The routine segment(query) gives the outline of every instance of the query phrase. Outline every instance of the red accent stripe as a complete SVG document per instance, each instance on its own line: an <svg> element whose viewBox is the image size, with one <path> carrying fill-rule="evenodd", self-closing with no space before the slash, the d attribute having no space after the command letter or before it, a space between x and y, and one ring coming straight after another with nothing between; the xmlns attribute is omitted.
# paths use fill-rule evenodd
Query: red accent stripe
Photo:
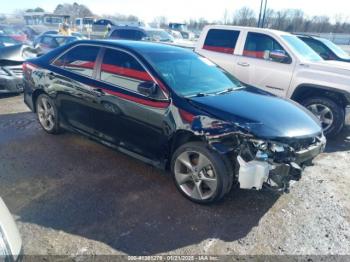
<svg viewBox="0 0 350 262"><path fill-rule="evenodd" d="M117 66L108 64L102 64L100 69L106 72L119 75L128 77L133 78L144 81L153 81L153 80L149 74L145 71L141 71L127 68Z"/></svg>
<svg viewBox="0 0 350 262"><path fill-rule="evenodd" d="M244 56L252 57L257 58L264 58L264 51L256 51L244 50L243 53Z"/></svg>
<svg viewBox="0 0 350 262"><path fill-rule="evenodd" d="M213 46L204 45L203 48L204 49L211 51L223 53L233 54L234 52L234 48L223 47Z"/></svg>
<svg viewBox="0 0 350 262"><path fill-rule="evenodd" d="M129 95L103 88L100 88L104 91L109 94L117 96L123 99L125 99L131 101L148 106L154 107L157 108L166 108L169 106L170 102L165 102L153 101L136 97L134 96Z"/></svg>

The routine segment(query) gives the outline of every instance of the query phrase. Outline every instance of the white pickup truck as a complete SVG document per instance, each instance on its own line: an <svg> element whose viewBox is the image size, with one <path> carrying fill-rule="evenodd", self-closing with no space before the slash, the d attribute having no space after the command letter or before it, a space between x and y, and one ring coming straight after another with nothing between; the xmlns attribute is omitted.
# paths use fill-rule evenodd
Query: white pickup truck
<svg viewBox="0 0 350 262"><path fill-rule="evenodd" d="M246 84L257 87L281 97L292 99L300 103L310 110L319 118L325 134L330 137L335 135L346 125L350 125L350 63L334 61L325 61L314 51L296 36L288 33L269 29L229 26L220 26L212 25L204 28L196 46L195 51L211 60Z"/></svg>

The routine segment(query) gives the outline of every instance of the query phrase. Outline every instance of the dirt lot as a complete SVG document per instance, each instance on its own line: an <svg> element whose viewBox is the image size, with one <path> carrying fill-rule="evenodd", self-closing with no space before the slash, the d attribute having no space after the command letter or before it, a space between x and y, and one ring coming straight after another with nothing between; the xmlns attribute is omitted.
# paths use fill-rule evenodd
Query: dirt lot
<svg viewBox="0 0 350 262"><path fill-rule="evenodd" d="M24 243L24 254L51 254L75 256L86 254L127 254L131 255L178 254L310 254L350 254L350 130L345 130L335 141L329 141L326 152L316 159L315 166L307 168L301 181L293 185L289 194L278 196L265 192L235 190L221 203L210 206L202 206L191 203L180 195L167 174L125 155L121 154L78 135L67 133L57 136L48 135L40 129L33 114L24 106L21 96L0 97L0 193L16 218Z"/></svg>

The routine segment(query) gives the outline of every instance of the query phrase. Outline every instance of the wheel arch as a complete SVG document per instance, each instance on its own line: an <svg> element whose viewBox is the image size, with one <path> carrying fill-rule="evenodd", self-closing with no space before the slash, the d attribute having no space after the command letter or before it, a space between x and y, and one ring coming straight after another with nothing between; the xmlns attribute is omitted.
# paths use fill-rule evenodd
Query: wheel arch
<svg viewBox="0 0 350 262"><path fill-rule="evenodd" d="M344 91L324 86L315 85L311 84L302 84L297 87L293 93L291 97L291 99L300 103L305 99L309 97L317 97L315 96L321 97L323 96L333 100L333 101L338 102L340 101L344 109L346 105L350 104L350 94L348 94Z"/></svg>
<svg viewBox="0 0 350 262"><path fill-rule="evenodd" d="M40 96L38 95L44 94L49 95L42 89L37 89L33 92L32 96L33 110L34 113L36 113L36 104L37 98Z"/></svg>
<svg viewBox="0 0 350 262"><path fill-rule="evenodd" d="M166 168L169 169L171 160L173 154L176 150L178 148L182 145L189 142L201 141L205 141L205 139L203 137L195 135L194 133L188 130L177 130L170 140L168 154L168 159L167 163Z"/></svg>

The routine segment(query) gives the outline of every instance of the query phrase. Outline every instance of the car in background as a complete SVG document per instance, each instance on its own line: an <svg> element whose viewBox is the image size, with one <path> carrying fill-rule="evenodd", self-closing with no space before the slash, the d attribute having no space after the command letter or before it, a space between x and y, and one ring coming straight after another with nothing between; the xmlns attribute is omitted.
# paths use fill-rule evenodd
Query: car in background
<svg viewBox="0 0 350 262"><path fill-rule="evenodd" d="M27 38L26 34L22 31L16 28L6 25L0 25L0 35L6 35L20 42L25 43L27 42Z"/></svg>
<svg viewBox="0 0 350 262"><path fill-rule="evenodd" d="M8 46L17 45L21 44L21 42L12 38L12 37L5 35L0 35L0 47L4 47Z"/></svg>
<svg viewBox="0 0 350 262"><path fill-rule="evenodd" d="M336 61L325 61L311 48L295 35L286 32L263 28L245 27L222 25L209 25L204 28L194 50L201 55L209 59L228 71L242 82L249 85L254 86L278 96L296 101L311 111L322 123L324 134L329 137L335 136L342 130L345 125L350 125L350 64Z"/></svg>
<svg viewBox="0 0 350 262"><path fill-rule="evenodd" d="M340 47L329 40L324 38L308 35L298 35L299 38L303 41L315 51L325 60L334 60L346 62L350 62L350 55Z"/></svg>
<svg viewBox="0 0 350 262"><path fill-rule="evenodd" d="M117 25L117 22L114 21L110 19L99 19L94 22L93 21L92 27L92 31L95 32L105 32L107 28L108 25L112 26L112 27Z"/></svg>
<svg viewBox="0 0 350 262"><path fill-rule="evenodd" d="M18 230L15 222L11 214L2 199L0 197L0 261L8 262L19 261L21 257L22 253L22 241Z"/></svg>
<svg viewBox="0 0 350 262"><path fill-rule="evenodd" d="M180 23L169 23L169 30L172 31L179 32L181 34L183 38L188 40L192 40L196 37L195 36L192 32L191 33L188 29L186 24Z"/></svg>
<svg viewBox="0 0 350 262"><path fill-rule="evenodd" d="M79 40L80 39L74 36L53 35L50 34L44 35L46 34L44 34L37 39L36 44L34 48L39 56L46 53L54 49L69 43Z"/></svg>
<svg viewBox="0 0 350 262"><path fill-rule="evenodd" d="M23 74L22 65L25 59L34 57L35 55L33 52L32 55L28 55L28 52L30 52L26 46L19 44L15 45L3 47L0 47L0 93L21 93L23 90Z"/></svg>
<svg viewBox="0 0 350 262"><path fill-rule="evenodd" d="M117 39L132 40L139 41L164 42L174 42L174 38L168 33L165 30L161 29L144 27L124 26L119 26L117 27L113 27L110 32L108 36L108 38L113 39Z"/></svg>
<svg viewBox="0 0 350 262"><path fill-rule="evenodd" d="M154 166L171 170L176 186L181 193L192 201L203 204L219 200L229 193L234 183L239 182L241 188L260 190L264 186L279 192L288 192L290 180L299 180L304 166L311 164L313 158L323 151L326 142L317 118L306 109L290 101L276 97L257 88L242 85L239 81L204 57L198 55L191 50L166 44L140 41L84 40L69 44L38 58L28 60L24 65L24 101L32 111L36 113L40 124L47 133L58 134L63 128L85 135L102 143Z"/></svg>
<svg viewBox="0 0 350 262"><path fill-rule="evenodd" d="M37 36L33 42L33 46L35 47L39 42L42 38L43 36L48 35L57 35L61 36L58 30L50 30L42 33L38 36ZM71 36L75 37L79 40L83 40L88 39L82 33L78 32L71 32Z"/></svg>

